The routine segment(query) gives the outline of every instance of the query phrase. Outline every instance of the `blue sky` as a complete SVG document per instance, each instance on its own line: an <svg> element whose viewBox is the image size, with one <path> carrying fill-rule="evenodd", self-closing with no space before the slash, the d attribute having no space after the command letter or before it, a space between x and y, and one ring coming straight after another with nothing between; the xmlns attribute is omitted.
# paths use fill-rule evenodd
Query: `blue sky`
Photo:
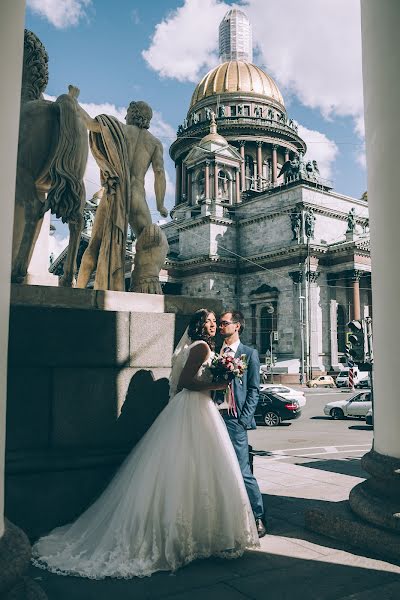
<svg viewBox="0 0 400 600"><path fill-rule="evenodd" d="M248 14L253 26L254 62L265 69L277 82L284 97L289 116L299 123L300 131L308 145L308 156L318 160L322 174L331 180L336 191L359 198L366 188L362 106L361 55L359 0L286 0L277 4L274 0L245 0L238 2L211 0L115 0L27 0L26 27L36 33L44 44L49 55L49 82L46 93L53 98L65 92L70 82L81 88L80 101L92 115L108 112L123 118L125 108L131 100L146 100L155 111L151 129L164 144L168 180L166 206L171 209L174 199L174 167L168 156L168 149L186 113L194 87L205 72L218 64L218 25L226 10L233 5L239 6ZM98 187L97 166L91 160L85 179L89 198ZM150 174L146 187L154 222L157 218L152 188L152 179ZM62 246L66 231L58 225L56 239Z"/></svg>

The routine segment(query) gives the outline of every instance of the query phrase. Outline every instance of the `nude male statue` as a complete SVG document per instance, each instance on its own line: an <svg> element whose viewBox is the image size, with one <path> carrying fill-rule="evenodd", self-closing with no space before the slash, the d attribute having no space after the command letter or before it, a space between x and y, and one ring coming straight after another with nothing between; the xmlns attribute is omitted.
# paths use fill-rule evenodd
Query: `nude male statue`
<svg viewBox="0 0 400 600"><path fill-rule="evenodd" d="M161 142L148 131L152 114L152 109L148 104L142 101L132 101L127 109L126 124L117 122L122 133L127 154L126 159L127 182L129 202L125 204L127 214L126 219L138 239L145 228L152 225L152 221L145 195L145 176L151 164L154 172L154 186L157 208L162 217L167 217L168 211L164 205L166 182L163 158L163 148ZM91 239L82 259L77 282L77 287L82 288L86 287L92 273L98 264L99 255L106 223L108 218L107 205L103 198L96 212L95 222L93 226ZM92 151L102 171L102 182L108 190L107 200L113 202L113 178L109 177L108 181L102 160L105 153L103 146L105 138L98 138L96 134L104 135L104 127L101 123L101 116L92 119L77 102L80 114L90 132L90 139ZM76 98L80 91L73 86L69 86L69 93ZM121 289L122 283L117 287L109 287L105 289ZM110 133L118 138L118 131ZM123 189L123 183L119 180L119 187Z"/></svg>

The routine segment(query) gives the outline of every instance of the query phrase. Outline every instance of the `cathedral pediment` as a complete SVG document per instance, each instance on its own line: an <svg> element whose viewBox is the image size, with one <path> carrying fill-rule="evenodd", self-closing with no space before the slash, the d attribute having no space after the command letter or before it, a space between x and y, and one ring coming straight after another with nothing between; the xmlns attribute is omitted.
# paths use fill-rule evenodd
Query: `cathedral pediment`
<svg viewBox="0 0 400 600"><path fill-rule="evenodd" d="M265 283L260 286L254 290L251 291L249 295L260 295L271 294L275 294L279 293L279 292L278 288L274 287L271 286Z"/></svg>
<svg viewBox="0 0 400 600"><path fill-rule="evenodd" d="M195 164L204 160L211 160L222 157L225 159L231 160L236 163L242 161L240 154L236 149L229 145L221 146L211 142L204 146L195 146L188 154L184 161L187 166Z"/></svg>

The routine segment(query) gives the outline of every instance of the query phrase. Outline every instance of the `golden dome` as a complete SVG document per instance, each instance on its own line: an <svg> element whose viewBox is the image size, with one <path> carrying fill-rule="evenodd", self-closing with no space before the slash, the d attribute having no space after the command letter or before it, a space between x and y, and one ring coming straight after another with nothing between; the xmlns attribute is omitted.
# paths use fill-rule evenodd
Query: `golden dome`
<svg viewBox="0 0 400 600"><path fill-rule="evenodd" d="M196 87L192 96L190 108L202 100L210 96L229 93L250 93L270 98L284 106L284 101L279 89L273 79L260 68L250 63L239 61L229 61L221 64L207 73Z"/></svg>

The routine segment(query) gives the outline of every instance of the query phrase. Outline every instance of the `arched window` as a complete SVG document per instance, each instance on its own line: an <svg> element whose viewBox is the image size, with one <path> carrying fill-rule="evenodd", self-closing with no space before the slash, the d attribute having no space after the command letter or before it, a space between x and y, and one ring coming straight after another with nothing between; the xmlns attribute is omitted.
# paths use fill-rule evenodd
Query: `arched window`
<svg viewBox="0 0 400 600"><path fill-rule="evenodd" d="M345 308L341 305L337 305L337 338L338 352L345 352L346 338L346 313Z"/></svg>
<svg viewBox="0 0 400 600"><path fill-rule="evenodd" d="M261 354L265 354L271 347L271 341L274 345L273 335L273 331L277 331L277 309L276 302L271 302L261 308L260 315L260 330Z"/></svg>

